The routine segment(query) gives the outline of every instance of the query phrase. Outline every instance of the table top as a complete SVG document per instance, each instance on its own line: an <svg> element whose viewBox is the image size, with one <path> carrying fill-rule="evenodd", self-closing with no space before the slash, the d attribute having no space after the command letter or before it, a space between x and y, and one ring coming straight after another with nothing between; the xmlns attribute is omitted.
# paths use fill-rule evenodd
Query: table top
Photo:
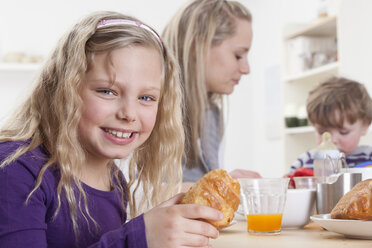
<svg viewBox="0 0 372 248"><path fill-rule="evenodd" d="M248 234L246 221L239 221L237 223L220 231L220 236L214 240L209 240L213 248L236 248L245 247L254 248L258 247L263 248L269 247L282 248L304 248L325 247L329 248L333 247L342 248L351 248L356 247L360 248L365 247L372 247L372 240L350 239L343 236L343 235L328 231L314 223L309 224L303 228L299 229L282 229L280 235L262 236Z"/></svg>

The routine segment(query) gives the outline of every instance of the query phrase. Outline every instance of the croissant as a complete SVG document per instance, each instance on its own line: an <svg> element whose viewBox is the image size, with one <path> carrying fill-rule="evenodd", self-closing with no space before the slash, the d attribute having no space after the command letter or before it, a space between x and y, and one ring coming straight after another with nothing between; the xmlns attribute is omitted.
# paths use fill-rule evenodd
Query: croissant
<svg viewBox="0 0 372 248"><path fill-rule="evenodd" d="M343 219L366 220L372 220L372 179L368 179L370 180L365 180L358 183L347 193L341 198L331 212L331 218L336 219Z"/></svg>
<svg viewBox="0 0 372 248"><path fill-rule="evenodd" d="M184 196L181 201L181 204L199 204L212 207L221 211L224 215L224 219L219 221L206 220L214 226L219 230L225 227L227 227L234 217L234 213L237 209L239 205L240 201L240 185L238 181L231 178L229 174L225 170L221 169L215 169L206 174L195 183Z"/></svg>

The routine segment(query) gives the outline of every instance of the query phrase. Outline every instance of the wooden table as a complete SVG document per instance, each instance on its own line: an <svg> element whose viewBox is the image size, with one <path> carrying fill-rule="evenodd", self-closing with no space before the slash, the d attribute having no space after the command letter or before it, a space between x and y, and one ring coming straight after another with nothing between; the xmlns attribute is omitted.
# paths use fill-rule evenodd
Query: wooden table
<svg viewBox="0 0 372 248"><path fill-rule="evenodd" d="M327 231L314 223L308 225L301 229L282 229L281 234L280 235L266 236L262 236L252 235L247 232L247 225L245 221L238 221L238 223L220 231L220 236L216 239L209 242L215 248L243 248L272 248L316 248L320 247L331 248L351 248L355 247L360 248L367 247L372 248L372 240L349 239L339 234Z"/></svg>

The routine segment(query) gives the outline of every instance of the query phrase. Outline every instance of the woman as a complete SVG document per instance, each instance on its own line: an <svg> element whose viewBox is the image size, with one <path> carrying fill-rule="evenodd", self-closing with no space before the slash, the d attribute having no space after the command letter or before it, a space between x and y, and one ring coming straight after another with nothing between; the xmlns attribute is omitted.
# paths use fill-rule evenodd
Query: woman
<svg viewBox="0 0 372 248"><path fill-rule="evenodd" d="M163 33L164 42L174 53L179 62L182 73L182 82L184 90L184 99L185 103L183 120L186 136L185 150L183 160L183 182L195 182L206 173L211 170L220 167L218 156L223 133L223 96L231 94L242 76L250 72L247 56L251 46L252 38L252 19L249 10L239 3L234 1L210 0L195 0L183 8L170 20ZM231 172L230 175L236 178L243 177L261 177L258 173L239 169Z"/></svg>

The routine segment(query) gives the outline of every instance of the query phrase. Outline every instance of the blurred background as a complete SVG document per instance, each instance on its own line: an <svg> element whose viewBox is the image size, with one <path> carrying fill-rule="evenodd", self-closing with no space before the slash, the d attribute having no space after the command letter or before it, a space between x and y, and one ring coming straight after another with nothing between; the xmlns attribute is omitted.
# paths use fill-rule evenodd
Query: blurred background
<svg viewBox="0 0 372 248"><path fill-rule="evenodd" d="M324 62L323 55L318 56L319 68L329 74L344 74L365 83L371 95L372 77L354 64L371 65L371 33L365 24L372 24L371 19L366 13L372 13L372 0L239 0L252 11L253 19L253 42L249 57L251 74L243 77L233 94L228 97L225 139L224 167L229 171L236 168L242 168L257 171L264 177L279 177L288 172L291 160L307 149L316 145L313 130L309 127L295 127L291 129L285 126L284 120L286 109L295 104L295 108L300 108L304 104L307 88L293 87L291 81L306 80L309 75L324 75L304 64L303 58L300 62L298 54L304 55L303 51L310 48L306 45L309 39L295 39L307 36L307 29L316 29L331 28L325 30L325 35L332 38L336 47L336 56L333 61ZM160 33L167 22L180 6L188 2L184 0L163 0L153 1L143 0L129 1L125 0L85 1L71 0L59 1L37 0L15 0L1 3L0 14L0 125L28 89L43 60L47 56L63 33L80 18L95 10L114 10L135 16L156 29ZM300 100L291 102L285 99L293 99L285 94L301 95ZM287 49L291 42L295 44L301 51ZM367 137L364 142L372 146L372 140ZM295 88L297 92L291 93L287 88L289 84L291 89ZM331 64L331 69L325 68L323 64ZM288 62L291 56L296 58ZM313 81L321 80L318 76ZM361 29L360 34L355 29ZM356 59L350 61L350 56Z"/></svg>

